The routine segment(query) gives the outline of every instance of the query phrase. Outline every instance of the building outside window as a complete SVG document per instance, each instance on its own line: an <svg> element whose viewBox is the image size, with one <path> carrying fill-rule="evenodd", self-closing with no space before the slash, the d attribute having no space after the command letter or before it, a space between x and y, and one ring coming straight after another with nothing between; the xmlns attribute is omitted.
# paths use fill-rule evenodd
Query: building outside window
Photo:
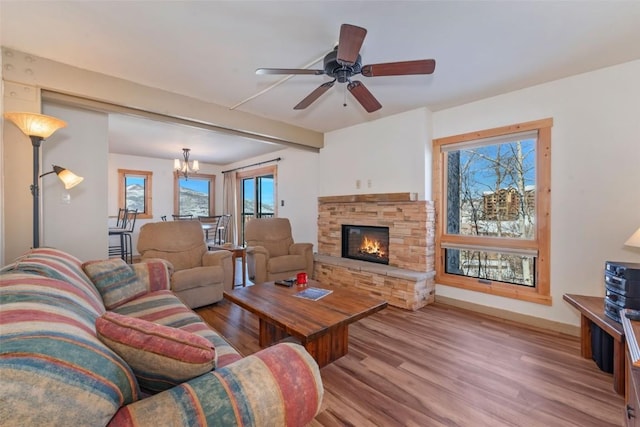
<svg viewBox="0 0 640 427"><path fill-rule="evenodd" d="M549 274L550 162L550 131L553 120L547 119L434 140L434 190L438 222L436 234L436 279L438 283L550 305Z"/></svg>

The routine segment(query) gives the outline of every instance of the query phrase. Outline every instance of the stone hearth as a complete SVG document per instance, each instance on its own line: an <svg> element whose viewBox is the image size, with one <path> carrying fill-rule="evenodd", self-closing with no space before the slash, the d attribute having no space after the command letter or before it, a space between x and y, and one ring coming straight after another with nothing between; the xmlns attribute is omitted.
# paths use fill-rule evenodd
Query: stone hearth
<svg viewBox="0 0 640 427"><path fill-rule="evenodd" d="M412 201L409 193L386 193L358 195L326 197L318 198L318 253L315 260L314 277L323 284L353 288L374 296L385 298L393 306L414 310L433 302L435 298L434 269L434 227L435 223L433 201ZM341 257L341 230L343 224L351 224L389 227L389 266L369 262L352 260Z"/></svg>

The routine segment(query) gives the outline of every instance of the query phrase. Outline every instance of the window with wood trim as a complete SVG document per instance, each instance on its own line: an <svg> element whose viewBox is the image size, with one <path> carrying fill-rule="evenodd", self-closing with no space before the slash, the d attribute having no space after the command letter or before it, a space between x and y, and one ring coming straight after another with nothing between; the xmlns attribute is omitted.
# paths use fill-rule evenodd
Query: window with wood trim
<svg viewBox="0 0 640 427"><path fill-rule="evenodd" d="M193 215L194 220L199 216L213 216L215 211L215 175L195 173L190 173L186 179L181 173L174 172L174 214L179 215Z"/></svg>
<svg viewBox="0 0 640 427"><path fill-rule="evenodd" d="M137 218L149 219L153 217L152 208L152 177L153 173L150 171L143 171L123 169L118 169L118 178L119 184L118 203L120 208L126 208L130 210L137 209Z"/></svg>
<svg viewBox="0 0 640 427"><path fill-rule="evenodd" d="M551 304L549 257L550 233L550 192L551 136L552 118L433 140L434 178L434 196L437 214L436 237L436 283L543 304Z"/></svg>

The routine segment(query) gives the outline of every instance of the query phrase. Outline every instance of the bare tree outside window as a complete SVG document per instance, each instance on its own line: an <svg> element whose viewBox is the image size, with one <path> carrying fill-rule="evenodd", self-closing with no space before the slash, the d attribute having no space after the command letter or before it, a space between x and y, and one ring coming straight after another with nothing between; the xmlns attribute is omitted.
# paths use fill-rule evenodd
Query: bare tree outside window
<svg viewBox="0 0 640 427"><path fill-rule="evenodd" d="M535 138L521 140L452 151L448 153L448 186L459 190L448 192L447 207L450 224L456 224L456 227L449 227L449 233L455 234L532 239L534 230L535 216ZM447 265L447 272L455 274L528 286L534 285L534 278L531 266L535 259L529 256L473 250L447 249L447 256L453 258ZM457 213L457 219L451 214Z"/></svg>

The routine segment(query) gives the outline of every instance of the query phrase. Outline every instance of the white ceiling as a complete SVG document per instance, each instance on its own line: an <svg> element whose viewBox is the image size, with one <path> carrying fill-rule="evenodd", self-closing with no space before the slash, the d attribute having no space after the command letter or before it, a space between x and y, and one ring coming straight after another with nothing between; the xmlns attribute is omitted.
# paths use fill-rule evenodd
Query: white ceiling
<svg viewBox="0 0 640 427"><path fill-rule="evenodd" d="M169 159L177 158L182 159L182 148L191 148L190 159L210 164L225 165L283 149L282 145L204 129L120 114L109 114L109 151L113 153Z"/></svg>
<svg viewBox="0 0 640 427"><path fill-rule="evenodd" d="M640 58L640 1L228 1L0 1L0 38L2 45L50 59L229 107L240 103L278 81L282 76L255 76L256 67L301 68L331 50L337 41L341 23L351 23L369 30L361 52L363 64L432 58L437 62L434 75L359 78L382 104L384 108L370 115L338 84L307 109L297 112L291 108L329 77L323 76L297 76L236 108L240 110L322 132L333 130L424 106L434 111L572 75ZM148 151L180 152L181 147L189 145L194 159L223 164L275 150L282 147L202 132L179 133L175 125L164 143L157 140L167 132L140 134L154 130L128 117L113 117L112 151L161 157ZM309 68L322 68L321 60Z"/></svg>

